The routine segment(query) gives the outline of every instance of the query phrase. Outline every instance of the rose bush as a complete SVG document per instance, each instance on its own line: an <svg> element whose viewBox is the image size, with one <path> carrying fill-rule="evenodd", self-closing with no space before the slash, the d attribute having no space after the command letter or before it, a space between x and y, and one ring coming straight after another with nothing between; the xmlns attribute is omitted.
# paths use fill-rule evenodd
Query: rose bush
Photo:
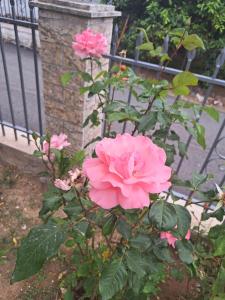
<svg viewBox="0 0 225 300"><path fill-rule="evenodd" d="M224 216L224 193L219 188L219 198L214 191L201 191L201 185L207 181L209 175L201 174L194 174L191 180L183 181L174 174L172 167L175 155L185 156L187 150L179 136L173 129L172 124L177 123L193 135L198 143L205 149L204 128L197 121L198 114L202 108L195 104L178 99L172 104L167 101L169 91L178 96L189 94L190 86L197 86L198 79L191 73L186 71L176 75L171 84L164 80L154 80L144 79L136 75L132 69L126 66L114 66L110 72L99 70L99 74L95 75L76 70L75 74L85 80L85 87L81 89L81 93L87 93L88 97L96 96L99 101L97 106L82 126L98 126L104 121L104 137L97 137L86 145L90 147L94 142L92 157L86 157L85 148L70 155L67 149L70 145L66 134L40 137L34 133L33 138L37 148L35 156L42 158L49 176L49 189L43 196L43 204L39 214L44 224L34 227L22 241L17 253L17 261L12 277L12 282L23 280L37 273L47 261L67 248L71 248L71 253L68 257L70 267L61 280L62 299L147 300L158 292L158 286L173 268L175 262L180 260L192 275L201 274L202 253L206 250L199 241L200 225L191 231L191 217L188 207L191 203L196 192L203 197L204 208L201 223L212 217L222 221ZM95 60L106 52L106 39L100 34L88 30L75 36L74 48L75 54L90 62L92 71L95 63L99 68L102 62ZM225 254L224 223L210 229L209 235L211 255L220 261L219 273L213 293L216 297L222 293L219 289L225 270L223 258ZM145 105L135 107L113 98L116 90L126 91L128 88L138 102ZM171 187L176 185L188 187L190 193L185 206L179 205ZM198 37L193 40L192 35L188 39L190 44L183 43L183 38L189 36L185 33L177 47L177 52L181 47L193 48L202 47ZM118 134L112 130L114 122L122 123L125 129L128 121L130 133ZM63 75L61 79L63 85L69 84L75 72ZM207 107L206 112L217 120L218 114L213 108ZM208 212L208 206L215 201L220 206L213 212ZM149 40L140 49L149 49Z"/></svg>

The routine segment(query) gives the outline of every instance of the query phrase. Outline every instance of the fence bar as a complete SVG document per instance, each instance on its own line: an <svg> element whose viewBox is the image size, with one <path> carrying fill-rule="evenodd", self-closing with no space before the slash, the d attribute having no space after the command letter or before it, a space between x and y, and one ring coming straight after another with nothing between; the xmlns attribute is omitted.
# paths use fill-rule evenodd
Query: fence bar
<svg viewBox="0 0 225 300"><path fill-rule="evenodd" d="M25 126L27 130L27 134L28 144L30 144L30 139L28 131L29 131L28 116L27 112L27 108L26 99L24 82L23 71L22 61L21 57L20 48L20 44L18 32L17 24L14 24L14 28L16 45L18 61L19 70L21 85L22 99L23 103L23 107L25 122ZM15 2L14 0L10 0L10 1L12 12L13 19L15 20L16 16L15 15Z"/></svg>
<svg viewBox="0 0 225 300"><path fill-rule="evenodd" d="M6 60L4 47L3 42L1 27L1 23L0 26L0 46L2 58L3 67L5 76L5 79L7 91L9 103L10 112L11 116L12 123L15 128L15 121L15 120L13 108L12 101L10 86L8 73ZM16 141L17 139L17 134L16 129L14 129L14 134Z"/></svg>
<svg viewBox="0 0 225 300"><path fill-rule="evenodd" d="M111 59L112 61L119 62L123 62L124 64L133 65L137 67L148 69L156 71L160 71L161 70L161 66L156 64L144 62L145 61L136 61L133 59L125 58L119 57L121 56L105 55L105 57ZM199 81L220 86L225 87L225 80L218 79L195 73L194 74L197 78L198 76ZM175 68L165 67L164 70L165 73L173 75L176 75L184 71L176 69Z"/></svg>
<svg viewBox="0 0 225 300"><path fill-rule="evenodd" d="M9 17L4 17L0 16L0 22L2 22L15 25L24 27L38 29L38 24L36 23L32 23L28 21L21 20L8 18Z"/></svg>
<svg viewBox="0 0 225 300"><path fill-rule="evenodd" d="M224 128L225 128L225 117L223 121L223 122L218 132L214 141L206 158L200 170L200 173L203 173L209 162L209 160L212 154L215 149L217 143L222 133Z"/></svg>
<svg viewBox="0 0 225 300"><path fill-rule="evenodd" d="M33 28L31 28L32 32L32 36L33 52L34 63L35 75L36 88L37 100L38 111L39 129L40 132L39 132L42 137L43 134L43 129L42 118L41 99L40 91L39 72L38 64L37 51L36 34L36 30ZM31 22L34 22L34 16L33 11L34 13L34 8L29 2L30 8L30 14Z"/></svg>
<svg viewBox="0 0 225 300"><path fill-rule="evenodd" d="M111 56L114 57L116 55L117 49L117 45L119 33L119 28L117 23L114 27L112 38L111 52ZM105 118L104 117L104 121L102 134L104 137L104 135L106 132L107 122ZM112 93L112 102L114 98L114 93L115 91L112 92L111 86L109 86L109 97L110 97ZM111 69L113 65L113 60L109 59L109 72L111 72Z"/></svg>
<svg viewBox="0 0 225 300"><path fill-rule="evenodd" d="M213 74L212 79L216 79L220 70L220 69L224 63L225 59L225 47L221 52L218 57L217 57L215 70ZM209 97L213 89L213 84L211 84L208 88L205 95L198 118L196 118L196 122L199 122L201 118L203 112L203 108L204 108ZM178 166L176 170L176 174L178 174L185 158L185 156L182 156L178 164ZM186 149L187 151L189 147L193 137L194 136L190 135L186 143Z"/></svg>
<svg viewBox="0 0 225 300"><path fill-rule="evenodd" d="M140 49L139 51L138 46L140 46L143 42L143 40L144 36L142 30L137 37L136 43L135 54L135 61L138 61L139 59L140 53ZM131 104L132 92L132 88L130 88L129 91L128 97L128 101L127 102L129 106ZM127 122L124 122L123 127L123 128L122 132L125 133L127 124ZM132 66L132 69L135 70L135 68L136 67Z"/></svg>

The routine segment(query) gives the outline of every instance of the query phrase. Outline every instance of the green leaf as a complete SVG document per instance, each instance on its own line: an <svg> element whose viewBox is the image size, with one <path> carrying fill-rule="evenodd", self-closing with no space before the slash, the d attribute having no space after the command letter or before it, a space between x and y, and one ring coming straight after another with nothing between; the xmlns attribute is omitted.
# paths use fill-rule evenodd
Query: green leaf
<svg viewBox="0 0 225 300"><path fill-rule="evenodd" d="M178 145L179 154L181 157L186 156L187 158L187 144L180 141L179 140Z"/></svg>
<svg viewBox="0 0 225 300"><path fill-rule="evenodd" d="M137 236L132 238L131 240L130 238L130 244L133 248L137 249L141 252L143 252L150 248L152 245L152 241L150 237L149 236L149 235L142 234L138 234Z"/></svg>
<svg viewBox="0 0 225 300"><path fill-rule="evenodd" d="M205 132L205 130L204 126L200 125L202 124L196 123L195 126L196 127L197 139L198 144L201 145L203 149L206 149Z"/></svg>
<svg viewBox="0 0 225 300"><path fill-rule="evenodd" d="M172 204L169 203L164 200L158 200L160 201L156 201L152 206L150 210L149 217L153 223L159 230L166 231L173 229L175 227L177 219L176 217L176 213L175 209Z"/></svg>
<svg viewBox="0 0 225 300"><path fill-rule="evenodd" d="M102 231L103 235L107 236L107 235L111 234L116 225L117 218L113 215L109 215L111 216L107 217L104 223Z"/></svg>
<svg viewBox="0 0 225 300"><path fill-rule="evenodd" d="M182 237L185 238L185 237L187 233L190 228L191 222L191 216L188 210L184 207L180 205L174 205L175 211L176 209L177 223L177 228Z"/></svg>
<svg viewBox="0 0 225 300"><path fill-rule="evenodd" d="M191 264L193 261L193 257L192 253L193 251L193 247L191 243L189 241L185 240L177 240L176 243L176 249L177 247L179 257L181 260L182 261L187 264Z"/></svg>
<svg viewBox="0 0 225 300"><path fill-rule="evenodd" d="M65 294L63 300L73 300L74 298L74 293L69 289L68 289Z"/></svg>
<svg viewBox="0 0 225 300"><path fill-rule="evenodd" d="M123 264L120 260L114 260L103 269L99 283L99 290L102 297L102 300L106 300L110 299L125 286L127 279L127 273L125 268Z"/></svg>
<svg viewBox="0 0 225 300"><path fill-rule="evenodd" d="M89 73L85 72L81 72L79 73L82 79L86 82L91 82L92 81L92 77Z"/></svg>
<svg viewBox="0 0 225 300"><path fill-rule="evenodd" d="M157 112L151 112L141 118L139 122L138 131L141 132L147 131L154 128L156 124L157 120Z"/></svg>
<svg viewBox="0 0 225 300"><path fill-rule="evenodd" d="M173 93L174 91L175 96L183 95L184 96L188 96L190 92L190 89L186 86L179 86L175 88L174 87Z"/></svg>
<svg viewBox="0 0 225 300"><path fill-rule="evenodd" d="M205 108L204 106L204 111L213 119L218 122L219 122L220 116L219 112L212 106L206 106Z"/></svg>
<svg viewBox="0 0 225 300"><path fill-rule="evenodd" d="M202 174L194 173L192 176L191 183L191 185L195 191L196 190L200 187L199 186L206 182L208 178L208 174Z"/></svg>
<svg viewBox="0 0 225 300"><path fill-rule="evenodd" d="M128 240L131 236L132 232L131 227L125 220L119 219L117 223L117 228L118 232L122 235L124 239Z"/></svg>
<svg viewBox="0 0 225 300"><path fill-rule="evenodd" d="M188 71L184 71L175 76L173 80L173 84L174 88L182 87L187 86L196 86L198 83L198 79L195 75Z"/></svg>
<svg viewBox="0 0 225 300"><path fill-rule="evenodd" d="M51 188L48 192L44 193L44 198L42 207L39 213L39 216L42 218L44 218L50 211L54 211L58 209L61 206L62 202L62 197L58 190L52 189Z"/></svg>
<svg viewBox="0 0 225 300"><path fill-rule="evenodd" d="M79 150L81 151L78 151L74 154L73 155L70 161L70 166L72 167L76 166L80 166L82 165L86 155L84 150Z"/></svg>
<svg viewBox="0 0 225 300"><path fill-rule="evenodd" d="M73 72L68 72L64 73L61 77L60 75L60 81L63 87L66 87L68 85L75 75L75 73Z"/></svg>
<svg viewBox="0 0 225 300"><path fill-rule="evenodd" d="M43 153L41 151L35 150L33 153L34 158L35 157L39 157L37 158L43 157Z"/></svg>
<svg viewBox="0 0 225 300"><path fill-rule="evenodd" d="M218 272L216 280L215 279L213 283L212 290L213 296L216 296L211 300L224 300L225 298L225 268L222 266L221 266Z"/></svg>
<svg viewBox="0 0 225 300"><path fill-rule="evenodd" d="M219 221L222 222L225 215L225 211L223 207L220 208L213 212L209 213L203 212L202 215L202 221L205 221L211 218L215 218Z"/></svg>
<svg viewBox="0 0 225 300"><path fill-rule="evenodd" d="M143 43L143 44L137 47L137 49L146 51L150 51L154 49L154 46L152 42L146 42L148 43Z"/></svg>
<svg viewBox="0 0 225 300"><path fill-rule="evenodd" d="M70 190L70 191L63 193L63 198L68 202L70 202L76 198L76 196L73 190Z"/></svg>
<svg viewBox="0 0 225 300"><path fill-rule="evenodd" d="M156 257L161 261L165 261L169 263L173 263L174 261L172 257L171 258L171 254L166 241L162 240L162 241L159 242L161 243L156 244L154 248L153 247L153 252Z"/></svg>
<svg viewBox="0 0 225 300"><path fill-rule="evenodd" d="M215 241L214 246L215 251L214 252L214 256L224 256L225 254L225 235L221 235L223 236L219 236Z"/></svg>
<svg viewBox="0 0 225 300"><path fill-rule="evenodd" d="M217 239L221 234L221 236L224 235L225 237L225 223L222 223L224 224L213 226L215 227L210 228L210 230L208 236L211 239Z"/></svg>
<svg viewBox="0 0 225 300"><path fill-rule="evenodd" d="M70 219L71 218L75 219L81 214L82 210L82 209L80 205L73 203L69 203L64 209L64 211Z"/></svg>
<svg viewBox="0 0 225 300"><path fill-rule="evenodd" d="M145 276L146 273L143 267L144 263L143 257L142 256L140 252L136 250L128 250L126 254L126 262L129 269L133 272L137 274L137 276L141 278Z"/></svg>
<svg viewBox="0 0 225 300"><path fill-rule="evenodd" d="M12 282L17 282L26 279L35 274L39 271L45 262L56 254L60 246L66 239L66 235L63 227L58 225L48 223L50 224L44 224L34 228L29 232L28 236L23 239L20 247L17 252L17 257L15 269L12 276Z"/></svg>
<svg viewBox="0 0 225 300"><path fill-rule="evenodd" d="M182 44L183 44L184 48L188 50L189 51L191 51L197 48L202 48L203 50L205 49L204 44L201 38L196 34L190 34L192 35L188 35L184 40Z"/></svg>

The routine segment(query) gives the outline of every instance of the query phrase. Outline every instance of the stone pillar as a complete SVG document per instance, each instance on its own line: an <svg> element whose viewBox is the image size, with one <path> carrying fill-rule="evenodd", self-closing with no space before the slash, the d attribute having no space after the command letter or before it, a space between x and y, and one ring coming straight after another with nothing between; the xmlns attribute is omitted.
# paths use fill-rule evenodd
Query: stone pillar
<svg viewBox="0 0 225 300"><path fill-rule="evenodd" d="M74 53L71 47L74 35L90 27L93 31L101 32L107 37L109 47L108 51L110 51L110 46L112 34L113 18L121 14L115 11L114 6L106 5L83 3L83 1L69 0L33 0L35 6L39 7L39 25L41 48L40 54L42 63L44 90L44 102L46 126L46 131L52 134L63 132L67 134L74 150L80 149L88 142L101 134L101 127L95 128L82 128L83 122L96 106L97 101L95 97L89 98L85 95L80 95L79 89L84 86L84 82L77 78L64 89L60 83L60 76L65 72L78 69L88 71L89 68L86 62L82 62ZM104 69L108 69L108 63L105 59L104 64Z"/></svg>

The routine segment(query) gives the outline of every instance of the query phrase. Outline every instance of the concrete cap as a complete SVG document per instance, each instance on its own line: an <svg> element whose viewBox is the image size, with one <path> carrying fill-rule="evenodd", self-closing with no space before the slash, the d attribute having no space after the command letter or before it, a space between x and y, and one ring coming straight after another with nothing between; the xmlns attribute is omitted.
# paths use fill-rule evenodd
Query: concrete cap
<svg viewBox="0 0 225 300"><path fill-rule="evenodd" d="M92 18L109 18L121 16L121 12L117 11L115 11L115 7L112 5L108 5L92 3L85 3L81 1L71 0L33 0L29 3L34 6L39 8L42 9L53 11L58 11L62 13L66 13L79 16L81 17Z"/></svg>

